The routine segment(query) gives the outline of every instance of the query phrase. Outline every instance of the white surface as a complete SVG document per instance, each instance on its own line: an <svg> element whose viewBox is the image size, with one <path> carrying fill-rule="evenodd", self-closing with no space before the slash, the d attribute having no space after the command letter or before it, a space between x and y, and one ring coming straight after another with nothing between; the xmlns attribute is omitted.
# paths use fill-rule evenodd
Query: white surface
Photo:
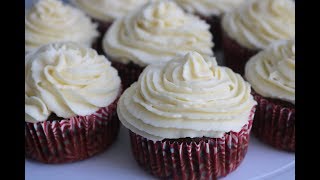
<svg viewBox="0 0 320 180"><path fill-rule="evenodd" d="M87 180L118 179L145 180L154 178L138 166L138 165L131 154L130 143L128 131L123 126L121 128L119 136L116 142L107 150L103 153L86 160L67 164L53 165L44 164L26 159L25 162L25 180L62 180L66 179ZM295 158L294 153L288 153L274 149L260 142L252 136L251 137L248 151L244 160L237 169L222 180L256 180L260 179L285 180L291 180L295 179Z"/></svg>

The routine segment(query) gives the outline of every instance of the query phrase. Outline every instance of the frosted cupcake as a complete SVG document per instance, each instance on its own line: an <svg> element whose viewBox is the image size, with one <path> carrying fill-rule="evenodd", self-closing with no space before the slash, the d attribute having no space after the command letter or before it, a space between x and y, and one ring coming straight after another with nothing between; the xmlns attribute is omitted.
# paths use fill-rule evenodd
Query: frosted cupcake
<svg viewBox="0 0 320 180"><path fill-rule="evenodd" d="M127 87L137 80L142 70L148 65L169 61L178 54L184 54L191 50L197 51L203 55L208 56L213 55L212 48L213 47L212 36L209 30L209 25L198 17L184 12L178 5L171 1L166 0L151 2L124 17L114 22L104 37L102 45L105 53L112 62L114 67L118 69L120 76L125 87Z"/></svg>
<svg viewBox="0 0 320 180"><path fill-rule="evenodd" d="M179 56L168 62L156 65L150 65L145 68L138 80L127 89L120 98L117 109L119 118L123 125L129 129L133 154L140 166L155 176L163 178L184 179L214 179L218 177L225 176L236 169L246 155L256 103L251 94L251 87L240 75L235 73L229 68L217 66L215 58L211 57L206 58L195 52L191 52L183 56Z"/></svg>
<svg viewBox="0 0 320 180"><path fill-rule="evenodd" d="M253 128L253 133L261 140L277 148L289 151L295 151L295 40L284 40L273 43L270 47L251 58L246 65L245 72L245 76L252 86L255 99L258 103Z"/></svg>
<svg viewBox="0 0 320 180"><path fill-rule="evenodd" d="M291 39L295 37L295 2L291 0L253 0L230 12L225 15L222 20L223 40L223 48L225 61L226 65L238 73L243 74L246 62L254 55L261 50L266 48L269 44L282 39Z"/></svg>
<svg viewBox="0 0 320 180"><path fill-rule="evenodd" d="M91 47L95 42L99 34L96 29L97 25L91 22L90 18L86 16L83 12L66 4L64 4L60 1L56 0L40 0L33 5L31 9L26 12L25 17L25 53L33 51L39 47L46 44L55 42L70 41L76 42Z"/></svg>
<svg viewBox="0 0 320 180"><path fill-rule="evenodd" d="M148 0L70 0L70 2L80 9L87 13L94 21L98 23L98 29L101 35L98 40L96 49L99 53L103 52L101 44L102 39L104 34L115 20L122 17L126 15L130 12L148 2Z"/></svg>
<svg viewBox="0 0 320 180"><path fill-rule="evenodd" d="M109 61L102 55L98 55L94 49L87 48L79 44L68 42L49 44L41 47L37 50L26 55L25 60L25 157L46 163L60 163L77 161L88 158L103 151L112 144L118 134L119 126L119 121L116 112L116 104L121 92L121 83L117 71L111 66Z"/></svg>
<svg viewBox="0 0 320 180"><path fill-rule="evenodd" d="M228 12L232 10L240 5L246 1L247 0L175 0L180 6L188 12L191 13L195 14L199 16L203 19L207 21L207 22L211 27L210 29L212 33L214 38L213 38L215 45L215 49L220 49L221 45L221 19L224 13Z"/></svg>
<svg viewBox="0 0 320 180"><path fill-rule="evenodd" d="M81 9L94 19L94 21L98 22L99 24L99 30L103 35L115 19L120 18L126 15L131 11L148 2L148 0L88 0L70 0L74 5Z"/></svg>

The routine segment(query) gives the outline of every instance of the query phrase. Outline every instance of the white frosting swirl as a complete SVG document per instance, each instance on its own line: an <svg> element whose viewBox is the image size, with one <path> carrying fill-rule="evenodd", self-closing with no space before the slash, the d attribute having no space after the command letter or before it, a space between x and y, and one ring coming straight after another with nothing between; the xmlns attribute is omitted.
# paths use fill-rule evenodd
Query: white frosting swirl
<svg viewBox="0 0 320 180"><path fill-rule="evenodd" d="M78 7L86 12L90 16L102 21L106 22L110 22L127 14L131 11L148 2L148 0L71 0L72 3Z"/></svg>
<svg viewBox="0 0 320 180"><path fill-rule="evenodd" d="M241 4L242 3L246 1L247 0L174 0L187 11L191 13L194 13L199 14L205 16L209 16L213 15L218 16L235 8Z"/></svg>
<svg viewBox="0 0 320 180"><path fill-rule="evenodd" d="M284 100L295 104L295 40L282 40L272 44L266 49L250 59L246 65L245 70L245 76L247 80L251 83L253 89L262 96L267 97Z"/></svg>
<svg viewBox="0 0 320 180"><path fill-rule="evenodd" d="M46 120L50 115L50 113L45 104L41 99L35 96L31 96L25 95L25 120L26 122L37 123L39 119L40 120Z"/></svg>
<svg viewBox="0 0 320 180"><path fill-rule="evenodd" d="M194 15L186 13L172 1L163 0L159 1L151 2L139 9L131 13L125 17L114 22L112 26L110 27L103 40L103 47L106 54L116 60L126 63L132 61L136 64L143 66L150 64L169 61L178 54L184 54L191 50L195 50L204 55L213 55L212 49L213 45L212 40L212 36L209 31L209 25Z"/></svg>
<svg viewBox="0 0 320 180"><path fill-rule="evenodd" d="M161 140L167 138L171 139L189 137L208 137L219 138L229 131L239 132L244 125L248 123L250 112L256 103L250 93L251 89L249 83L245 82L241 76L235 73L229 68L217 66L215 59L211 57L206 59L196 52L192 52L183 56L179 56L166 64L148 65L140 76L138 81L128 88L120 98L117 110L119 118L123 125L135 133L154 141Z"/></svg>
<svg viewBox="0 0 320 180"><path fill-rule="evenodd" d="M25 104L26 122L32 122L45 121L53 111L58 117L69 118L76 115L85 116L93 113L102 107L106 107L115 100L118 95L120 88L120 79L116 70L111 66L109 61L103 56L97 54L95 50L83 46L79 44L69 42L61 43L48 44L31 53L27 54L25 58Z"/></svg>
<svg viewBox="0 0 320 180"><path fill-rule="evenodd" d="M91 22L91 20L84 13L79 10L68 5L64 4L60 1L56 0L40 0L28 11L26 12L25 19L25 49L26 53L32 51L41 46L45 44L62 41L72 41L76 42L81 43L87 46L91 46L96 37L99 35L97 29L97 25Z"/></svg>
<svg viewBox="0 0 320 180"><path fill-rule="evenodd" d="M295 37L295 2L291 0L253 0L228 13L223 17L222 24L224 30L231 38L235 40L240 44L250 49L257 50L266 48L269 44L275 41L283 39L291 39Z"/></svg>

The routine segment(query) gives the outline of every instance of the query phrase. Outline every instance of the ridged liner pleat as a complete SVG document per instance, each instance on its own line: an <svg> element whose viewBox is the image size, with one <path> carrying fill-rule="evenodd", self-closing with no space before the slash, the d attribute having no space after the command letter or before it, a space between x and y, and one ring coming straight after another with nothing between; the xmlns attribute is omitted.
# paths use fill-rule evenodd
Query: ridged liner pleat
<svg viewBox="0 0 320 180"><path fill-rule="evenodd" d="M250 119L246 125L244 125L241 131L237 133L232 131L227 133L221 138L199 138L188 140L182 139L164 140L155 142L141 136L130 131L130 135L132 152L138 164L153 175L160 178L168 179L214 179L225 176L236 169L240 164L244 158L247 152L255 108L253 108L251 112Z"/></svg>

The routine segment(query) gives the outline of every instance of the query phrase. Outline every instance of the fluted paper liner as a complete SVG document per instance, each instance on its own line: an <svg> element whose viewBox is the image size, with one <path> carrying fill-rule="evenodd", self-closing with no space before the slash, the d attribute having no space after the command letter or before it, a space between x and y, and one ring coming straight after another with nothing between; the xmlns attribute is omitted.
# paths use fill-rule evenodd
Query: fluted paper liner
<svg viewBox="0 0 320 180"><path fill-rule="evenodd" d="M260 140L276 148L292 152L295 152L295 109L294 105L288 105L288 103L278 101L268 98L263 97L255 92L253 92L254 97L257 102L258 103L253 125L253 134Z"/></svg>
<svg viewBox="0 0 320 180"><path fill-rule="evenodd" d="M147 139L130 131L131 145L133 154L139 165L156 177L178 179L215 179L219 177L225 176L236 169L245 157L247 151L255 108L253 108L251 112L250 119L247 124L243 126L242 130L238 133L234 132L225 133L224 137L220 138L190 138L184 139L164 140L155 142Z"/></svg>
<svg viewBox="0 0 320 180"><path fill-rule="evenodd" d="M105 150L111 145L116 138L119 130L119 121L116 112L117 99L107 107L101 108L93 114L85 116L78 116L62 120L54 120L52 121L48 120L43 122L33 123L25 122L25 157L36 160L45 163L60 163L71 162L85 159Z"/></svg>
<svg viewBox="0 0 320 180"><path fill-rule="evenodd" d="M225 65L230 68L235 72L241 74L239 75L244 75L245 66L248 60L253 56L259 52L259 50L252 50L245 47L244 47L234 40L222 29L222 45Z"/></svg>

